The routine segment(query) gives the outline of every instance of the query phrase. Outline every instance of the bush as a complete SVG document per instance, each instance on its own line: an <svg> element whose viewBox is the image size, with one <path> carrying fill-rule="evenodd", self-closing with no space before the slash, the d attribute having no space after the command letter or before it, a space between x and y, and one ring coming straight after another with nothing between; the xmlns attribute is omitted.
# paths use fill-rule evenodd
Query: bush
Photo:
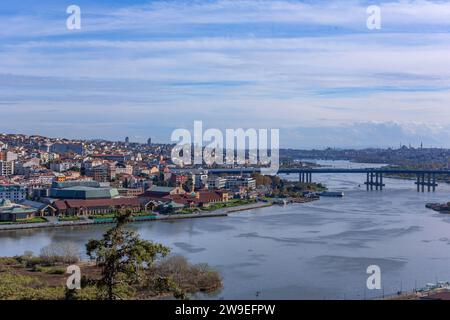
<svg viewBox="0 0 450 320"><path fill-rule="evenodd" d="M186 292L192 293L200 291L209 292L213 291L221 287L222 281L220 274L215 270L206 264L201 264L193 265L188 262L184 256L172 256L159 262L152 270L153 282L156 286L160 285L161 279L169 279L169 282L173 282L175 286Z"/></svg>
<svg viewBox="0 0 450 320"><path fill-rule="evenodd" d="M52 265L58 263L63 263L70 264L78 262L80 259L80 255L78 247L75 244L67 242L60 243L53 243L41 249L40 256L42 262L48 265Z"/></svg>

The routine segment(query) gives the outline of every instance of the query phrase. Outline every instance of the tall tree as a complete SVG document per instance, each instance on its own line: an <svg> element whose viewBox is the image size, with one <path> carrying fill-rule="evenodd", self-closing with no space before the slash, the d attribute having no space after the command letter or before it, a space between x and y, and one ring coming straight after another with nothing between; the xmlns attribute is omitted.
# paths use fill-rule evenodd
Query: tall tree
<svg viewBox="0 0 450 320"><path fill-rule="evenodd" d="M129 220L132 214L130 210L119 210L116 217L116 225L105 233L101 240L90 240L86 245L87 254L91 259L95 259L97 264L102 270L102 277L97 283L99 290L100 298L112 300L123 299L129 296L133 289L133 284L139 283L145 275L145 270L151 266L158 257L164 257L169 253L170 249L160 244L140 239L139 235L133 231L127 230L124 227Z"/></svg>

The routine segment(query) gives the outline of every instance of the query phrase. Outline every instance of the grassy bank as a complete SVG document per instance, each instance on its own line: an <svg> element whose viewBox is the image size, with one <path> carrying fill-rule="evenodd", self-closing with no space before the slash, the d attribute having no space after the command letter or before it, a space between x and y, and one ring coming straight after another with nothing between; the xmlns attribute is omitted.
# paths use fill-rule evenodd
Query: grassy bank
<svg viewBox="0 0 450 320"><path fill-rule="evenodd" d="M65 272L69 264L60 259L55 259L51 261L45 258L27 255L29 256L5 257L0 257L0 300L62 300L67 299L96 300L98 295L95 281L101 277L101 270L95 264L88 261L83 261L76 263L81 268L82 282L82 288L69 294L66 289L66 281L69 275ZM199 292L213 292L221 288L222 281L219 273L205 264L192 265L184 258L180 256L172 256L159 262L147 271L141 282L134 285L128 299L156 299L160 297L169 295L165 283L160 282L161 278L169 279L179 286L184 291L191 294Z"/></svg>
<svg viewBox="0 0 450 320"><path fill-rule="evenodd" d="M47 222L47 219L46 219L42 217L33 217L35 218L27 219L19 219L15 221L6 221L0 222L0 225L4 225L21 224L25 224L38 223L42 223Z"/></svg>

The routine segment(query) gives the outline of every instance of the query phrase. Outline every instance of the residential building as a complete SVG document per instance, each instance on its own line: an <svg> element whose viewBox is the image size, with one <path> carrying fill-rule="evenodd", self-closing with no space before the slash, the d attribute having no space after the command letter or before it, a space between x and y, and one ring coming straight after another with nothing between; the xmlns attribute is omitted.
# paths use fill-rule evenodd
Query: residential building
<svg viewBox="0 0 450 320"><path fill-rule="evenodd" d="M50 163L50 170L58 172L64 172L69 170L73 168L80 168L81 166L81 164L76 162L68 161L56 161L58 162L54 162Z"/></svg>
<svg viewBox="0 0 450 320"><path fill-rule="evenodd" d="M188 181L188 177L187 175L179 174L172 174L170 178L171 183L176 186L181 186Z"/></svg>
<svg viewBox="0 0 450 320"><path fill-rule="evenodd" d="M250 189L255 189L256 187L256 183L255 179L250 177L236 176L227 176L226 179L226 183L225 188L230 189L240 187L244 187Z"/></svg>
<svg viewBox="0 0 450 320"><path fill-rule="evenodd" d="M26 199L28 190L26 186L25 185L13 184L4 184L0 185L0 199L6 199L16 203Z"/></svg>
<svg viewBox="0 0 450 320"><path fill-rule="evenodd" d="M2 161L0 161L0 176L6 176L13 175L14 173L14 162Z"/></svg>
<svg viewBox="0 0 450 320"><path fill-rule="evenodd" d="M216 176L214 176L208 178L207 183L208 189L221 189L225 188L227 179L224 178Z"/></svg>
<svg viewBox="0 0 450 320"><path fill-rule="evenodd" d="M171 195L180 194L184 194L186 193L182 188L178 187L169 187L153 186L145 192L143 195L147 197L160 198Z"/></svg>
<svg viewBox="0 0 450 320"><path fill-rule="evenodd" d="M70 153L74 153L82 155L83 153L83 146L82 144L72 143L55 143L50 146L49 151L54 153L63 154Z"/></svg>
<svg viewBox="0 0 450 320"><path fill-rule="evenodd" d="M144 193L144 189L142 188L119 188L118 191L120 196L127 197L137 197L143 194Z"/></svg>
<svg viewBox="0 0 450 320"><path fill-rule="evenodd" d="M193 179L195 188L202 188L206 186L208 186L208 174L202 173L198 173L200 174L193 174L192 179Z"/></svg>

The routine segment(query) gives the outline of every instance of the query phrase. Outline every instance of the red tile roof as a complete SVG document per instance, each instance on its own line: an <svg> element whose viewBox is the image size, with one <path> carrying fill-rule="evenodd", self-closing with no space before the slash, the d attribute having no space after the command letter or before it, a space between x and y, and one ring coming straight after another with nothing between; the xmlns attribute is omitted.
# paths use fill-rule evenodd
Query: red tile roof
<svg viewBox="0 0 450 320"><path fill-rule="evenodd" d="M113 199L94 199L82 200L78 199L72 200L59 200L54 203L55 207L60 210L64 210L69 208L92 207L96 207L119 206L136 206L134 207L140 206L140 201L136 198L115 198Z"/></svg>

